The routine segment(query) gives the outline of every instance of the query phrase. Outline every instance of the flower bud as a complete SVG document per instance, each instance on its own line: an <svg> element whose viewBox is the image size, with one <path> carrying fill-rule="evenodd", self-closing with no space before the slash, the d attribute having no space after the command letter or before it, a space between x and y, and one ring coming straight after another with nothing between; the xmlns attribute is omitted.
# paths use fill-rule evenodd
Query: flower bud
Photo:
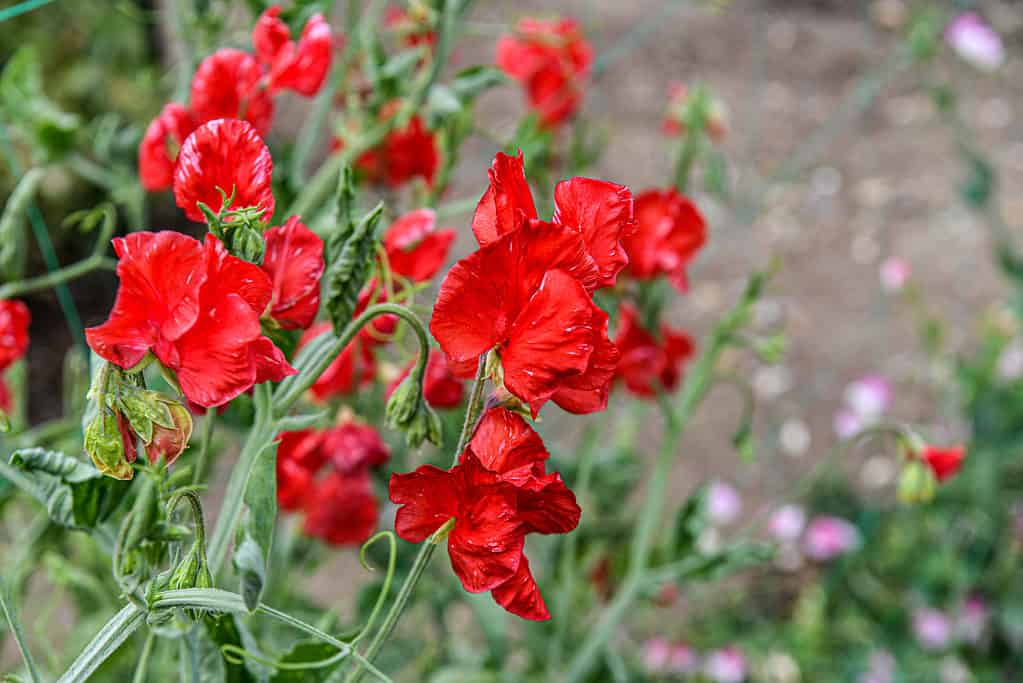
<svg viewBox="0 0 1023 683"><path fill-rule="evenodd" d="M407 445L411 448L418 448L425 440L438 446L441 442L442 428L440 418L427 404L422 395L423 387L421 377L414 370L394 391L387 403L386 412L386 419L389 426L405 433Z"/></svg>
<svg viewBox="0 0 1023 683"><path fill-rule="evenodd" d="M117 400L117 406L128 425L128 431L142 439L148 460L154 464L162 458L167 465L172 464L187 446L192 433L193 425L191 414L184 405L157 392L129 386L123 386ZM135 457L130 457L129 462L133 461Z"/></svg>
<svg viewBox="0 0 1023 683"><path fill-rule="evenodd" d="M123 480L133 479L134 473L131 463L134 459L134 451L127 447L128 442L121 431L117 413L102 407L99 413L86 428L84 436L84 448L89 455L97 469L104 475Z"/></svg>
<svg viewBox="0 0 1023 683"><path fill-rule="evenodd" d="M915 504L926 503L932 500L934 496L937 482L935 476L923 463L914 461L907 464L900 477L897 493L899 500L907 504Z"/></svg>
<svg viewBox="0 0 1023 683"><path fill-rule="evenodd" d="M155 424L151 443L146 444L146 454L151 463L155 463L162 458L168 466L172 464L188 445L193 429L193 423L191 414L186 407L177 402L161 397L171 415L173 423L173 427L167 427Z"/></svg>

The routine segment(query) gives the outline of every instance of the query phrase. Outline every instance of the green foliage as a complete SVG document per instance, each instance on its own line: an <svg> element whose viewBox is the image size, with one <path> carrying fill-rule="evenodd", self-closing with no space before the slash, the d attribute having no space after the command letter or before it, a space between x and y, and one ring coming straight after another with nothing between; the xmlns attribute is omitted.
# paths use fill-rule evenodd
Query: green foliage
<svg viewBox="0 0 1023 683"><path fill-rule="evenodd" d="M341 335L350 322L357 306L359 294L369 277L372 270L377 242L376 230L383 213L383 203L379 205L362 218L349 232L343 224L339 230L344 236L330 242L337 257L329 261L324 276L325 284L325 307L337 335ZM347 194L343 188L339 194L344 198Z"/></svg>

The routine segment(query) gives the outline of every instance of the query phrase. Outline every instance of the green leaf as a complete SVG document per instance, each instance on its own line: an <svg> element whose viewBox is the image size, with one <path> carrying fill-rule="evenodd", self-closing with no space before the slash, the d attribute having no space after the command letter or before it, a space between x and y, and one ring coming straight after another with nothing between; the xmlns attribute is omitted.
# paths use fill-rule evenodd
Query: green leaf
<svg viewBox="0 0 1023 683"><path fill-rule="evenodd" d="M107 518L124 499L128 483L107 478L92 466L59 452L38 448L17 450L10 458L11 466L21 470L32 485L27 492L46 506L50 518L56 523L67 527L88 530Z"/></svg>
<svg viewBox="0 0 1023 683"><path fill-rule="evenodd" d="M493 66L477 65L464 69L457 74L451 82L450 88L463 104L471 103L477 97L484 92L507 81L502 71Z"/></svg>
<svg viewBox="0 0 1023 683"><path fill-rule="evenodd" d="M960 189L963 200L971 209L982 210L988 205L994 192L996 178L994 169L989 162L977 156L969 158L969 172Z"/></svg>
<svg viewBox="0 0 1023 683"><path fill-rule="evenodd" d="M239 573L241 584L240 592L249 610L254 611L258 605L266 580L277 512L276 471L276 443L270 443L256 456L244 493L245 510L242 524L239 528L234 557L234 566Z"/></svg>
<svg viewBox="0 0 1023 683"><path fill-rule="evenodd" d="M50 158L58 157L66 153L73 144L73 137L79 126L78 118L63 111L46 96L43 91L41 62L33 47L26 45L18 50L8 61L0 77L0 112L30 135L37 146Z"/></svg>
<svg viewBox="0 0 1023 683"><path fill-rule="evenodd" d="M356 225L342 245L335 261L329 264L326 275L326 308L334 327L336 334L340 335L350 322L355 311L359 294L370 275L375 255L376 236L375 232L383 212L383 205L381 202Z"/></svg>
<svg viewBox="0 0 1023 683"><path fill-rule="evenodd" d="M319 640L308 640L295 643L289 652L282 656L279 661L284 664L295 665L312 664L329 660L338 654L338 649L332 645ZM300 669L279 668L276 675L270 678L270 683L322 683L330 678L332 674L345 660L341 659L329 665L312 668Z"/></svg>
<svg viewBox="0 0 1023 683"><path fill-rule="evenodd" d="M84 435L84 448L92 460L99 473L121 480L129 480L134 476L134 470L128 460L129 455L126 451L124 442L119 429L117 416L113 411L104 408L86 428Z"/></svg>
<svg viewBox="0 0 1023 683"><path fill-rule="evenodd" d="M768 544L743 542L727 548L719 552L706 555L694 556L685 561L681 562L673 578L679 581L690 581L699 580L704 581L715 580L767 561L774 555L774 548Z"/></svg>
<svg viewBox="0 0 1023 683"><path fill-rule="evenodd" d="M675 542L673 549L674 557L678 558L686 556L693 552L699 538L707 527L706 506L707 486L701 486L688 498L676 517L674 538Z"/></svg>
<svg viewBox="0 0 1023 683"><path fill-rule="evenodd" d="M154 425L158 425L168 429L173 429L175 425L172 414L163 398L158 392L123 385L117 397L117 407L129 421L133 430L148 444L153 440L153 433Z"/></svg>
<svg viewBox="0 0 1023 683"><path fill-rule="evenodd" d="M7 201L0 223L0 281L13 281L21 279L24 275L27 241L27 211L43 177L43 170L35 167L24 174Z"/></svg>
<svg viewBox="0 0 1023 683"><path fill-rule="evenodd" d="M241 631L234 615L227 614L218 616L211 616L203 620L207 636L219 647L229 645L240 648L246 647L243 643ZM250 664L248 659L245 663L237 664L222 658L224 669L224 683L253 683L257 681L267 681L269 672L261 665L254 662Z"/></svg>

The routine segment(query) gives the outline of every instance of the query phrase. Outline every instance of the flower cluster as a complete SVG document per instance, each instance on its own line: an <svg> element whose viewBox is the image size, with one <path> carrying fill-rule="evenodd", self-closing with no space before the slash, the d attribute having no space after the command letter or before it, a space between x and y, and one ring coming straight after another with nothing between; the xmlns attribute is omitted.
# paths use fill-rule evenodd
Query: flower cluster
<svg viewBox="0 0 1023 683"><path fill-rule="evenodd" d="M333 51L332 31L321 14L316 14L309 18L297 43L292 39L289 27L280 19L281 7L273 6L266 10L255 25L252 36L255 54L232 48L219 49L201 62L193 78L190 91L190 107L175 102L167 104L147 128L138 152L140 179L146 190L155 191L169 189L174 181L176 159L188 136L201 124L217 119L245 119L263 136L270 129L274 112L273 96L284 89L309 97L319 92L329 70Z"/></svg>
<svg viewBox="0 0 1023 683"><path fill-rule="evenodd" d="M706 241L706 226L702 215L690 200L673 188L663 190L653 189L640 193L635 199L635 211L637 230L624 240L624 246L629 258L628 275L638 280L650 280L664 275L680 291L686 291L688 287L686 267Z"/></svg>
<svg viewBox="0 0 1023 683"><path fill-rule="evenodd" d="M370 470L386 463L390 456L389 449L375 429L354 419L345 419L341 424L325 430L304 430L282 433L277 456L277 493L279 506L286 511L305 511L303 530L309 535L333 545L360 545L376 531L379 514L377 500L373 490Z"/></svg>
<svg viewBox="0 0 1023 683"><path fill-rule="evenodd" d="M0 410L7 411L11 408L11 397L8 389L2 378L2 373L11 365L23 356L27 350L29 339L28 330L31 318L29 310L25 304L19 301L5 300L0 300Z"/></svg>
<svg viewBox="0 0 1023 683"><path fill-rule="evenodd" d="M653 398L659 389L671 391L678 385L683 365L693 356L695 349L694 341L684 332L662 324L659 339L643 327L633 306L624 302L619 308L619 320L614 341L621 355L615 374L616 379L620 379L632 394L645 398Z"/></svg>
<svg viewBox="0 0 1023 683"><path fill-rule="evenodd" d="M393 188L398 187L417 177L431 187L440 164L440 153L436 133L429 129L421 116L413 114L404 126L391 129L379 144L361 153L355 162L355 167L368 182L385 185ZM402 105L401 101L395 100L383 106L378 115L379 122L385 122L397 115ZM336 151L344 148L344 140L336 139L334 145Z"/></svg>
<svg viewBox="0 0 1023 683"><path fill-rule="evenodd" d="M494 350L501 367L495 371L495 380L536 415L549 399L572 413L587 413L604 409L620 354L607 335L608 316L592 300L594 290L612 285L628 259L621 242L634 228L631 191L618 184L578 177L559 183L555 191L556 210L551 222L539 220L524 173L522 158L498 154L490 172L490 183L473 216L472 227L481 248L455 264L441 285L430 328L459 374L471 375L480 357Z"/></svg>
<svg viewBox="0 0 1023 683"><path fill-rule="evenodd" d="M577 23L572 18L548 21L532 18L525 18L519 22L514 35L501 37L497 43L495 61L498 67L510 77L520 82L524 87L530 108L538 114L542 125L553 128L569 120L579 110L593 61L593 50L583 36Z"/></svg>
<svg viewBox="0 0 1023 683"><path fill-rule="evenodd" d="M567 533L577 526L581 513L574 496L557 473L546 473L545 462L549 455L541 439L519 415L498 406L486 412L457 465L446 471L427 464L408 474L393 474L390 483L390 499L399 506L395 522L397 535L410 542L421 542L453 520L446 540L452 567L467 592L490 592L497 603L512 613L527 619L542 620L550 616L522 550L528 533Z"/></svg>

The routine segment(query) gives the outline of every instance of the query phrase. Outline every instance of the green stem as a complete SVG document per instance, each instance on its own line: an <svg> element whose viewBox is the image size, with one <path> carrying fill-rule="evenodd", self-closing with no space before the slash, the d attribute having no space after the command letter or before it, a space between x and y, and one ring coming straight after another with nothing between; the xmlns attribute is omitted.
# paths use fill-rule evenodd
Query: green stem
<svg viewBox="0 0 1023 683"><path fill-rule="evenodd" d="M208 408L203 423L202 442L192 475L192 485L198 485L202 480L207 470L210 448L212 440L216 410Z"/></svg>
<svg viewBox="0 0 1023 683"><path fill-rule="evenodd" d="M40 683L41 679L34 659L27 645L22 627L13 603L13 595L9 592L7 583L0 576L0 609L8 623L16 644L31 678L34 683Z"/></svg>
<svg viewBox="0 0 1023 683"><path fill-rule="evenodd" d="M145 611L133 604L128 604L109 620L60 678L57 683L79 683L86 680L139 628L145 623Z"/></svg>
<svg viewBox="0 0 1023 683"><path fill-rule="evenodd" d="M444 540L454 526L455 519L451 518L429 537L419 550L409 574L405 580L381 627L374 637L364 655L365 660L371 663L393 632L415 588L430 562L438 544ZM486 353L480 359L474 385L466 411L465 419L453 460L453 464L457 462L475 424L474 416L482 406L483 388L486 383ZM355 683L362 678L363 664L359 663L345 679L345 683Z"/></svg>
<svg viewBox="0 0 1023 683"><path fill-rule="evenodd" d="M0 22L2 22L36 9L53 2L53 0L27 0L16 5L0 10Z"/></svg>
<svg viewBox="0 0 1023 683"><path fill-rule="evenodd" d="M73 280L104 267L106 259L102 254L94 255L69 266L30 279L17 281L0 286L0 299L10 299L24 296L34 292L61 286Z"/></svg>
<svg viewBox="0 0 1023 683"><path fill-rule="evenodd" d="M133 678L133 683L146 683L147 680L149 660L152 654L156 640L156 635L151 630L146 639L142 651L138 660Z"/></svg>

